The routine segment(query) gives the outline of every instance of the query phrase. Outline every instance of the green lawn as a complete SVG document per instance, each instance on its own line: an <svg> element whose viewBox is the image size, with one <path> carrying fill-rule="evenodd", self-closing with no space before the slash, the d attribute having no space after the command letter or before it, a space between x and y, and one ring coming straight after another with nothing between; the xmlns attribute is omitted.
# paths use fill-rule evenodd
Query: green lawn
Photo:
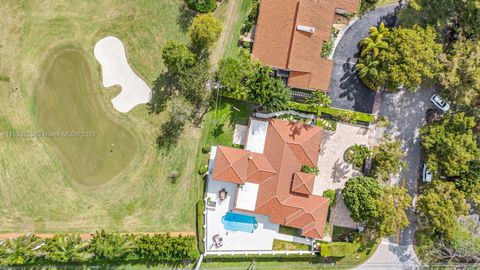
<svg viewBox="0 0 480 270"><path fill-rule="evenodd" d="M225 11L228 5L226 4L229 2L240 1L237 6L236 11L232 19L233 26L228 34L228 36L225 41L222 58L231 57L237 57L239 53L241 48L238 42L240 38L240 31L252 7L252 0L230 0L230 1L222 3L218 8L215 13L219 15L217 17L223 20L227 20Z"/></svg>
<svg viewBox="0 0 480 270"><path fill-rule="evenodd" d="M295 236L298 236L299 234L298 229L296 228L289 227L281 225L279 227L279 233Z"/></svg>
<svg viewBox="0 0 480 270"><path fill-rule="evenodd" d="M305 251L310 251L310 246L302 244L279 240L275 239L273 243L273 250L280 251L296 251L300 250Z"/></svg>
<svg viewBox="0 0 480 270"><path fill-rule="evenodd" d="M214 105L208 115L207 124L209 124L209 128L207 132L207 136L206 143L209 145L216 145L233 146L233 137L236 124L244 125L248 125L248 118L253 115L253 106L246 102L223 97L219 97L219 101L217 106Z"/></svg>
<svg viewBox="0 0 480 270"><path fill-rule="evenodd" d="M1 24L0 39L0 76L7 79L0 80L0 130L29 131L86 129L97 133L97 139L63 138L59 139L35 137L21 138L3 138L0 150L0 209L0 232L92 232L101 228L124 231L195 231L195 205L201 195L203 182L196 177L195 160L189 157L197 151L201 129L188 127L180 139L178 146L166 154L157 150L155 141L166 114L149 115L143 105L126 114L117 113L109 100L118 93L119 88L103 89L100 68L93 55L94 42L107 35L115 35L124 42L129 63L149 85L163 69L160 53L163 43L170 39L188 41L185 26L188 18L183 11L183 0L120 0L86 1L47 0L42 1L4 1L0 7ZM179 179L174 183L167 179L173 169L180 173ZM73 48L70 54L61 50L66 47Z"/></svg>

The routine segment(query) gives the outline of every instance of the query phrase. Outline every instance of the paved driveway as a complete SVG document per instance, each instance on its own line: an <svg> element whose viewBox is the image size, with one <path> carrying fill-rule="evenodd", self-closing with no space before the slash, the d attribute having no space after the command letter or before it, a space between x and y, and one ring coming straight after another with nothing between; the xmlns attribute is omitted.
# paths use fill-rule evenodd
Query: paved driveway
<svg viewBox="0 0 480 270"><path fill-rule="evenodd" d="M395 20L393 13L396 5L388 5L374 10L364 15L349 28L345 32L337 46L333 56L334 66L329 92L329 94L332 99L332 107L340 108L370 113L372 112L375 95L375 92L363 85L356 75L354 68L358 58L358 44L364 37L368 36L369 28L377 25L383 21L388 25L393 25Z"/></svg>
<svg viewBox="0 0 480 270"><path fill-rule="evenodd" d="M322 195L325 190L330 189L336 190L339 189L343 189L346 181L351 177L361 175L352 165L345 162L343 158L345 150L349 147L358 144L368 145L369 135L371 130L365 127L341 123L337 123L337 127L335 133L331 134L325 131L319 158L318 162L319 174L316 176L314 186L314 194Z"/></svg>
<svg viewBox="0 0 480 270"><path fill-rule="evenodd" d="M381 104L379 114L385 116L389 119L390 124L386 132L393 135L395 139L402 140L406 156L404 159L408 167L406 171L401 172L399 180L405 179L405 185L413 199L418 192L418 183L421 173L421 166L420 162L421 150L419 130L424 124L426 111L433 106L429 100L430 96L436 91L433 89L421 89L413 93L404 91L392 94L386 93L380 93ZM401 233L400 241L399 245L409 245L413 244L413 236L415 229L414 224L416 220L413 212L408 210L407 214L411 223L411 225Z"/></svg>
<svg viewBox="0 0 480 270"><path fill-rule="evenodd" d="M416 258L415 252L412 246L400 246L396 244L391 243L388 241L382 241L374 254L364 263L360 266L354 269L357 270L377 270L381 269L390 270L395 270L420 269L420 264Z"/></svg>

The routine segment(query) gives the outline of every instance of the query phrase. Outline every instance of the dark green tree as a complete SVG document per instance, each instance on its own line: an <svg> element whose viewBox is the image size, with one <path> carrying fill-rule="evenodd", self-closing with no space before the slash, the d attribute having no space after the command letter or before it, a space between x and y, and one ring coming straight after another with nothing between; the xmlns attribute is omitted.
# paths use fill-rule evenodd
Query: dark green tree
<svg viewBox="0 0 480 270"><path fill-rule="evenodd" d="M460 175L455 181L456 188L464 193L467 199L474 201L478 206L480 203L480 160L472 160L468 166L468 170Z"/></svg>
<svg viewBox="0 0 480 270"><path fill-rule="evenodd" d="M198 61L194 66L190 68L185 70L181 73L179 77L178 86L180 94L184 96L187 100L197 107L201 107L207 104L211 93L208 87L208 83L210 79L210 66L208 61Z"/></svg>
<svg viewBox="0 0 480 270"><path fill-rule="evenodd" d="M453 235L458 225L458 216L467 214L468 206L465 201L464 194L460 191L456 190L454 184L450 182L440 181L434 181L430 187L418 197L416 204L416 209L420 221L423 226L431 230L433 234L438 234L450 239Z"/></svg>
<svg viewBox="0 0 480 270"><path fill-rule="evenodd" d="M427 155L427 161L428 167L431 171L450 176L457 176L468 171L470 162L479 158L480 153L472 129L475 125L475 118L466 116L464 113L458 113L454 115L446 115L439 121L423 127L420 132L422 139L422 145Z"/></svg>
<svg viewBox="0 0 480 270"><path fill-rule="evenodd" d="M216 9L217 5L217 0L187 0L188 7L196 11L203 13L213 12Z"/></svg>
<svg viewBox="0 0 480 270"><path fill-rule="evenodd" d="M176 41L170 40L165 45L162 50L162 58L165 65L169 73L177 75L189 68L194 64L196 60L194 54L190 50L186 44L180 43Z"/></svg>
<svg viewBox="0 0 480 270"><path fill-rule="evenodd" d="M400 86L410 90L415 90L424 82L431 82L436 76L441 67L438 56L442 51L442 46L437 40L437 33L432 27L428 26L425 29L417 25L410 28L403 28L405 27L394 28L385 36L385 40L388 44L387 48L380 51L377 59L380 63L379 70L379 81L384 82L385 89L389 91L397 91Z"/></svg>
<svg viewBox="0 0 480 270"><path fill-rule="evenodd" d="M455 42L451 51L447 54L442 54L440 59L443 65L442 70L439 75L439 82L442 87L441 95L458 104L463 104L471 106L477 105L480 97L480 41L475 41L465 38L461 38Z"/></svg>
<svg viewBox="0 0 480 270"><path fill-rule="evenodd" d="M378 146L374 147L373 152L373 176L384 181L389 180L391 175L397 175L401 168L405 168L406 164L403 160L405 153L401 147L401 142L393 140L390 136L387 135L380 139L380 142Z"/></svg>
<svg viewBox="0 0 480 270"><path fill-rule="evenodd" d="M480 39L480 0L468 0L459 2L463 2L463 8L460 13L460 18L459 18L461 30L464 35L469 38L477 40Z"/></svg>
<svg viewBox="0 0 480 270"><path fill-rule="evenodd" d="M369 221L378 217L379 215L379 210L381 203L381 199L383 195L383 189L377 181L372 178L359 176L351 178L347 181L343 190L342 193L345 203L351 214L350 216L354 221L359 222Z"/></svg>
<svg viewBox="0 0 480 270"><path fill-rule="evenodd" d="M385 237L399 232L410 224L405 211L411 206L412 200L411 196L408 194L406 189L393 186L392 188L388 188L384 189L384 193L381 199L381 206L379 209L379 214L377 219L372 220L375 224L377 231L377 235Z"/></svg>
<svg viewBox="0 0 480 270"><path fill-rule="evenodd" d="M252 98L261 105L266 107L270 111L279 111L288 108L288 102L291 98L291 93L289 88L285 86L284 82L282 80L273 78L270 76L271 68L269 67L258 65L255 72L250 80L248 85Z"/></svg>

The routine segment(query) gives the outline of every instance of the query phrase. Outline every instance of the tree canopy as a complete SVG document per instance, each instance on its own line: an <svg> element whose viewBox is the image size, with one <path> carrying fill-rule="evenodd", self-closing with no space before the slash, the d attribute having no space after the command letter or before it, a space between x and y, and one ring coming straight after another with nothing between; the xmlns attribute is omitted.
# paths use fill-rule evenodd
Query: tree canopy
<svg viewBox="0 0 480 270"><path fill-rule="evenodd" d="M288 106L288 102L291 98L291 93L289 88L285 84L282 80L270 77L271 68L266 66L259 66L256 70L251 79L248 85L250 89L251 95L252 98L261 105L266 107L270 111L278 111L286 109Z"/></svg>
<svg viewBox="0 0 480 270"><path fill-rule="evenodd" d="M439 121L426 126L421 129L422 145L427 155L427 160L428 168L433 172L443 173L448 176L457 176L465 172L469 169L469 163L474 160L479 158L480 153L472 129L475 125L475 118L467 116L463 113L458 113L454 115L446 115Z"/></svg>
<svg viewBox="0 0 480 270"><path fill-rule="evenodd" d="M381 138L378 146L374 147L373 152L373 176L379 179L386 181L390 179L390 175L396 175L401 171L399 170L407 165L403 160L405 154L401 147L401 142L393 140L390 136L386 136Z"/></svg>
<svg viewBox="0 0 480 270"><path fill-rule="evenodd" d="M448 238L452 237L458 224L457 219L458 216L467 214L468 206L465 201L465 195L460 191L456 190L453 183L444 181L434 181L432 185L424 192L419 196L416 205L417 212L422 225L432 230L433 234L439 234Z"/></svg>
<svg viewBox="0 0 480 270"><path fill-rule="evenodd" d="M193 20L188 32L190 36L192 43L196 48L201 50L210 48L219 38L221 34L222 30L222 26L221 22L214 17L211 13L206 14L201 14L196 16Z"/></svg>
<svg viewBox="0 0 480 270"><path fill-rule="evenodd" d="M217 5L217 0L187 0L187 3L190 8L196 11L204 13L212 12L216 9Z"/></svg>
<svg viewBox="0 0 480 270"><path fill-rule="evenodd" d="M379 212L378 219L375 220L378 236L388 236L398 232L405 228L409 225L409 221L405 212L405 210L411 206L412 200L406 189L397 187L396 185L391 188L384 189L384 193L381 199L381 206L378 211Z"/></svg>
<svg viewBox="0 0 480 270"><path fill-rule="evenodd" d="M342 192L345 203L351 214L352 219L357 222L361 222L368 221L379 216L379 209L381 202L381 198L383 194L383 189L377 181L376 182L373 178L360 176L348 179Z"/></svg>
<svg viewBox="0 0 480 270"><path fill-rule="evenodd" d="M455 42L452 49L449 54L441 54L441 61L443 64L443 68L439 75L439 82L442 87L442 96L456 103L468 105L476 105L480 102L478 100L480 96L480 41L475 41L464 38L461 38Z"/></svg>
<svg viewBox="0 0 480 270"><path fill-rule="evenodd" d="M186 69L190 68L194 63L196 59L195 54L191 52L187 45L173 40L169 40L164 46L162 50L162 58L167 69L170 73L178 75Z"/></svg>
<svg viewBox="0 0 480 270"><path fill-rule="evenodd" d="M466 0L468 1L463 1L464 5L459 18L461 29L465 36L476 40L480 39L480 0Z"/></svg>
<svg viewBox="0 0 480 270"><path fill-rule="evenodd" d="M437 34L433 27L427 26L425 29L415 24L412 28L407 28L401 27L391 29L389 33L385 36L385 40L388 45L387 48L380 50L378 57L380 63L379 74L379 81L384 82L385 90L395 91L401 86L413 91L424 82L434 79L441 67L438 56L442 51L442 45L437 42Z"/></svg>

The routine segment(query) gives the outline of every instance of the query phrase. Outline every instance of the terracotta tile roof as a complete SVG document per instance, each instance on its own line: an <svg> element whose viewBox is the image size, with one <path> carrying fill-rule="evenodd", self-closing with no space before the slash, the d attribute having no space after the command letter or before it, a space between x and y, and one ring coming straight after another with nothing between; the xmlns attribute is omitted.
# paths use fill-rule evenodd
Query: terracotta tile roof
<svg viewBox="0 0 480 270"><path fill-rule="evenodd" d="M273 176L276 172L264 155L241 149L219 146L217 149L213 174L214 179L221 180L228 179L228 181L238 184L243 184L248 181L253 183L262 182Z"/></svg>
<svg viewBox="0 0 480 270"><path fill-rule="evenodd" d="M336 9L342 9L349 12L357 12L359 1L355 0L261 0L253 50L253 55L263 63L272 67L291 70L288 82L289 86L298 88L328 91L333 67L333 61L320 57L324 39L329 41ZM296 26L307 26L315 29L313 33L298 30Z"/></svg>
<svg viewBox="0 0 480 270"><path fill-rule="evenodd" d="M293 178L291 190L296 193L298 193L306 195L311 195L313 191L314 184L314 180L315 178L313 174L311 174L300 172L296 172Z"/></svg>
<svg viewBox="0 0 480 270"><path fill-rule="evenodd" d="M244 150L220 146L217 148L213 178L219 180L242 184L246 182L250 182L259 184L256 207L253 212L269 216L272 222L301 229L302 235L322 239L327 216L329 199L311 194L313 190L314 176L300 172L302 165L307 164L314 167L317 163L323 131L320 127L288 122L277 119L269 119L266 137L263 155Z"/></svg>

